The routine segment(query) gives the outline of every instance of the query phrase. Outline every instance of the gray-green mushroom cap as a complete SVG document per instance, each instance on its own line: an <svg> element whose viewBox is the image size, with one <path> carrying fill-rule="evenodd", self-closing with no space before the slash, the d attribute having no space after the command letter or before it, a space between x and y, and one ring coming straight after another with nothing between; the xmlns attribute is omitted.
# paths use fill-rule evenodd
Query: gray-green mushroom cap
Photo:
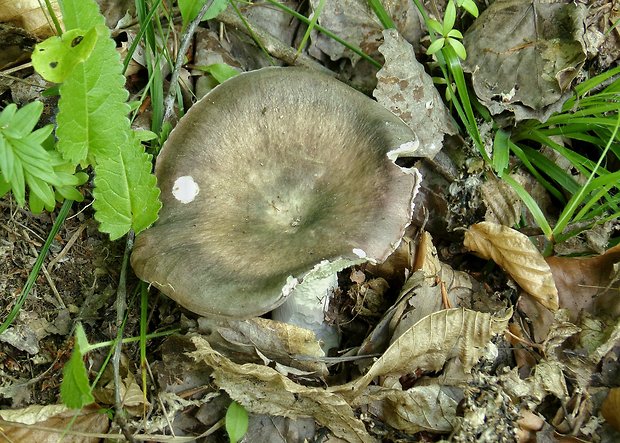
<svg viewBox="0 0 620 443"><path fill-rule="evenodd" d="M194 105L171 133L155 164L163 205L159 220L150 228L137 236L131 259L136 274L188 309L198 314L242 318L261 315L280 305L297 282L318 263L342 258L357 262L361 259L380 262L386 259L398 244L411 218L419 177L417 170L398 167L393 160L400 152L410 153L417 145L415 134L398 118L368 97L327 75L298 68L266 68L236 76L217 87Z"/></svg>

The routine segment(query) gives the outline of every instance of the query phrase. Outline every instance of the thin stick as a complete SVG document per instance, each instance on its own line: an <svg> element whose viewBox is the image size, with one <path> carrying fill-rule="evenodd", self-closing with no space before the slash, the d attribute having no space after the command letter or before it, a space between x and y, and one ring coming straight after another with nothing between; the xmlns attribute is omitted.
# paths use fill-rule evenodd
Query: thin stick
<svg viewBox="0 0 620 443"><path fill-rule="evenodd" d="M309 68L335 76L335 73L319 63L314 59L305 54L297 55L297 50L277 39L264 29L254 24L251 24L251 32L238 15L228 10L225 10L217 16L216 20L234 28L254 39L259 40L259 44L267 50L269 54L280 60L290 65L295 65Z"/></svg>
<svg viewBox="0 0 620 443"><path fill-rule="evenodd" d="M120 365L121 354L123 342L122 341L123 327L127 303L126 283L129 258L134 242L134 232L132 229L128 235L119 280L119 285L117 289L116 306L117 311L116 320L117 331L116 344L112 360L115 390L115 419L126 439L131 442L136 442L128 426L125 411L123 410L121 390Z"/></svg>
<svg viewBox="0 0 620 443"><path fill-rule="evenodd" d="M184 57L189 47L192 38L202 18L213 2L212 0L203 5L195 19L191 21L182 37L180 46L177 55L174 68L171 75L170 84L164 103L164 110L163 122L167 122L170 121L173 114L176 91L176 86L178 82L181 68L184 63Z"/></svg>

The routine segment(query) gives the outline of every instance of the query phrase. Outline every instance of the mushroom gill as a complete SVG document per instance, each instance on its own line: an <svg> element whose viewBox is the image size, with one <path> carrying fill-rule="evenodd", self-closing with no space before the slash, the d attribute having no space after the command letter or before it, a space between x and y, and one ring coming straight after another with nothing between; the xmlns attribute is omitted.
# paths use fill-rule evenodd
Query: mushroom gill
<svg viewBox="0 0 620 443"><path fill-rule="evenodd" d="M327 75L298 68L266 68L236 76L217 87L194 105L173 130L157 160L156 169L163 206L159 221L137 237L131 260L136 274L188 309L199 314L244 318L263 314L281 305L294 283L319 262L341 258L359 261L359 257L378 262L385 260L398 244L411 218L413 198L420 178L416 170L399 168L389 157L393 151L416 142L415 134L398 118L368 97Z"/></svg>

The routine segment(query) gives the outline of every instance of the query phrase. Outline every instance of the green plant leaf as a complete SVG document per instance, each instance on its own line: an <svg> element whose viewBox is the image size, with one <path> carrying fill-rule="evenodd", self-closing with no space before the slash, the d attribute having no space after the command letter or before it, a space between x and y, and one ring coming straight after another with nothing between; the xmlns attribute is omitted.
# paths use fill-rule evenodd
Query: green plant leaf
<svg viewBox="0 0 620 443"><path fill-rule="evenodd" d="M463 44L459 41L453 38L448 38L447 41L459 58L464 60L466 57L466 50Z"/></svg>
<svg viewBox="0 0 620 443"><path fill-rule="evenodd" d="M427 24L429 28L442 36L443 36L443 29L442 25L438 21L434 19L430 19L428 23Z"/></svg>
<svg viewBox="0 0 620 443"><path fill-rule="evenodd" d="M51 82L60 83L64 81L77 65L88 58L94 47L98 37L95 28L91 28L88 32L78 29L73 29L66 32L60 37L56 36L49 38L35 46L32 56L32 64L36 71L45 79Z"/></svg>
<svg viewBox="0 0 620 443"><path fill-rule="evenodd" d="M202 8L208 0L179 0L178 3L182 18L182 28L185 29L188 24L195 19ZM213 19L224 10L225 10L228 4L228 0L213 0L212 4L208 8L201 20L201 21Z"/></svg>
<svg viewBox="0 0 620 443"><path fill-rule="evenodd" d="M473 0L463 0L459 5L473 16L478 18L479 12L477 6Z"/></svg>
<svg viewBox="0 0 620 443"><path fill-rule="evenodd" d="M83 355L77 339L74 343L74 348L70 359L65 365L63 369L63 379L61 383L60 393L62 402L68 407L74 409L80 409L85 406L94 402L94 398L91 391L87 371L83 361Z"/></svg>
<svg viewBox="0 0 620 443"><path fill-rule="evenodd" d="M213 76L218 83L222 83L228 79L233 77L239 74L239 71L232 67L224 63L218 63L214 64L201 66L196 66L193 68L207 72Z"/></svg>
<svg viewBox="0 0 620 443"><path fill-rule="evenodd" d="M90 0L61 0L59 1L61 8L64 25L66 30L79 29L90 29L105 22L100 12L98 4L94 1Z"/></svg>
<svg viewBox="0 0 620 443"><path fill-rule="evenodd" d="M368 0L368 2L377 17L381 23L384 29L394 29L395 26L390 16L385 9L382 4L380 0Z"/></svg>
<svg viewBox="0 0 620 443"><path fill-rule="evenodd" d="M129 106L126 102L128 94L124 87L125 78L122 74L122 67L115 43L110 37L109 30L101 23L96 27L99 37L89 58L75 68L60 87L59 111L57 117L58 127L56 133L58 140L57 148L64 158L75 164L94 164L97 156L115 156L119 148L124 145L128 137L129 122L127 116L129 112ZM80 1L85 4L92 0Z"/></svg>
<svg viewBox="0 0 620 443"><path fill-rule="evenodd" d="M494 138L493 149L493 156L492 160L494 169L500 178L504 175L509 163L509 151L510 151L508 143L509 139L509 135L506 131L499 129L496 133Z"/></svg>
<svg viewBox="0 0 620 443"><path fill-rule="evenodd" d="M445 39L442 37L434 41L433 42L428 48L426 52L430 55L434 54L443 48L443 47L445 43Z"/></svg>
<svg viewBox="0 0 620 443"><path fill-rule="evenodd" d="M35 213L41 212L45 208L52 210L55 206L56 198L54 186L68 187L81 196L74 187L78 185L79 180L72 175L76 168L63 160L57 152L45 150L44 144L48 144L52 128L52 124L32 131L39 119L43 106L40 102L33 102L18 110L14 104L8 106L0 115L0 175L2 175L3 191L11 189L19 205L24 206L26 198L26 184L30 191L29 199L31 211ZM62 179L57 173L56 168L63 169Z"/></svg>
<svg viewBox="0 0 620 443"><path fill-rule="evenodd" d="M443 23L443 34L445 37L452 28L453 30L456 19L456 7L453 1L449 0L445 11Z"/></svg>
<svg viewBox="0 0 620 443"><path fill-rule="evenodd" d="M553 237L553 232L548 222L537 203L523 187L523 186L507 174L503 178L504 181L509 184L521 199L530 211L536 222L546 236L550 241Z"/></svg>
<svg viewBox="0 0 620 443"><path fill-rule="evenodd" d="M96 210L95 217L101 224L99 229L109 234L112 240L119 238L131 229L138 233L152 224L157 218L161 204L159 200L159 190L156 185L156 178L151 172L152 167L151 156L145 153L144 148L134 137L132 142L119 151L117 155L103 158L95 166L95 188L93 192L95 199L93 205Z"/></svg>
<svg viewBox="0 0 620 443"><path fill-rule="evenodd" d="M248 414L244 407L234 401L228 407L225 418L225 426L231 443L237 443L246 433L248 429L249 419Z"/></svg>

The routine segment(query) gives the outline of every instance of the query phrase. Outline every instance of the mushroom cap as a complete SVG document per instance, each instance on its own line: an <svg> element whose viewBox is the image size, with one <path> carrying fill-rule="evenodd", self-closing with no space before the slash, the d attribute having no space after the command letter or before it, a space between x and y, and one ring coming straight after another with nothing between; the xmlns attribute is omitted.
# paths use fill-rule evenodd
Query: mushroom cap
<svg viewBox="0 0 620 443"><path fill-rule="evenodd" d="M198 314L242 318L265 314L282 303L297 280L321 261L342 258L358 261L360 257L379 262L385 260L398 244L411 218L419 177L417 171L398 167L387 155L416 143L415 134L400 119L368 97L325 74L293 67L287 68L266 68L238 75L218 86L194 105L173 130L157 159L156 170L163 205L158 222L136 237L131 263L136 274L188 309Z"/></svg>

